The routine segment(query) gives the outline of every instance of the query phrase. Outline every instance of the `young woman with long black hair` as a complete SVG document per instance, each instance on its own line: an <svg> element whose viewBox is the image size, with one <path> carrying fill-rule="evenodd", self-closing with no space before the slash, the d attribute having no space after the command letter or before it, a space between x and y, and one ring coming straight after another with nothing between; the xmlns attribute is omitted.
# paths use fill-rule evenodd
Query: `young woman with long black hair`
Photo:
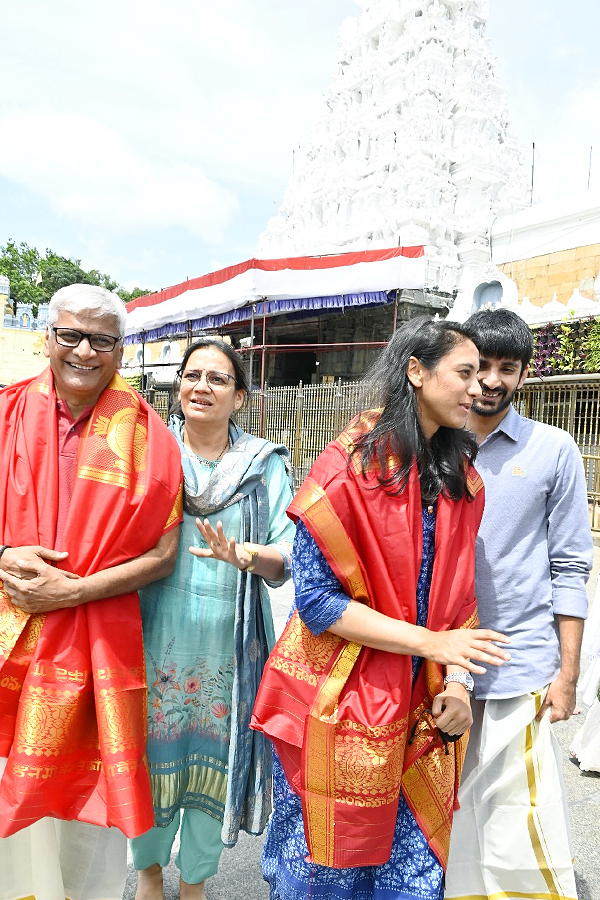
<svg viewBox="0 0 600 900"><path fill-rule="evenodd" d="M466 738L458 739L470 727L470 673L484 671L483 664L499 665L509 658L503 634L478 629L474 591L474 545L483 506L482 482L472 465L476 452L475 438L463 429L473 399L478 396L478 349L457 323L416 318L397 331L373 371L382 406L362 413L319 457L288 511L298 521L293 556L296 608L266 666L252 724L271 738L275 746L274 809L263 854L263 874L270 883L272 900L298 900L302 898L440 900L452 817Z"/></svg>

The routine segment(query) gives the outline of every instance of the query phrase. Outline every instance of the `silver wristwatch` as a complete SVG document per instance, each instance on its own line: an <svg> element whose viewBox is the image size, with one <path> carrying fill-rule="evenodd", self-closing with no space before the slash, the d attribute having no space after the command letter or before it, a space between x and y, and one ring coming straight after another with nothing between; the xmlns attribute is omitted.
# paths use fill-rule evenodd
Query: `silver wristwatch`
<svg viewBox="0 0 600 900"><path fill-rule="evenodd" d="M449 683L454 682L463 685L468 692L472 692L474 688L474 680L471 674L467 672L468 673L451 673L446 675L443 682L445 687Z"/></svg>

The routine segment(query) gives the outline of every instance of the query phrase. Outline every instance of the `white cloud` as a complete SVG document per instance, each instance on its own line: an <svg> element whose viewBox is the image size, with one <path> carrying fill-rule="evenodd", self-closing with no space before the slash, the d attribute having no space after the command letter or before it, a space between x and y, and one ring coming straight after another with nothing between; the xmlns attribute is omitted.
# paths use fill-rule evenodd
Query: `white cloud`
<svg viewBox="0 0 600 900"><path fill-rule="evenodd" d="M43 0L21 0L2 9L2 53L0 57L0 174L3 192L0 219L0 245L10 238L81 259L84 268L99 268L124 283L159 288L251 256L269 216L278 210L291 169L292 147L304 141L335 63L336 33L345 16L358 12L354 0L182 0L167 6L160 0L105 0L101 5L62 0L58 7Z"/></svg>
<svg viewBox="0 0 600 900"><path fill-rule="evenodd" d="M25 113L0 119L0 174L19 182L45 197L55 211L81 224L123 232L181 227L211 244L218 244L223 238L224 232L238 211L238 203L234 194L209 178L200 167L176 161L159 163L150 160L128 146L119 135L91 119L71 113L46 112Z"/></svg>
<svg viewBox="0 0 600 900"><path fill-rule="evenodd" d="M168 5L160 0L105 0L99 5L73 0L22 0L3 4L0 67L0 176L4 176L0 224L0 245L10 237L72 255L119 278L148 287L166 285L252 255L258 236L280 203L292 168L292 150L305 142L336 64L336 33L346 16L358 14L364 0L178 0ZM504 86L509 89L509 110L529 160L532 140L536 143L536 194L540 199L586 186L590 144L595 145L591 176L600 165L600 57L597 52L600 11L598 0L577 0L577 15L566 15L563 0L492 0L488 30Z"/></svg>
<svg viewBox="0 0 600 900"><path fill-rule="evenodd" d="M253 19L247 15L247 6L235 0L222 0L217 7L213 0L209 2L201 2L197 4L194 18L198 30L197 34L204 48L213 56L221 58L227 65L237 68L260 67L264 59L270 52L268 40L264 32L260 30Z"/></svg>
<svg viewBox="0 0 600 900"><path fill-rule="evenodd" d="M584 87L573 92L569 97L568 110L571 127L578 128L583 127L596 136L600 133L600 83L597 78L593 82L590 78Z"/></svg>

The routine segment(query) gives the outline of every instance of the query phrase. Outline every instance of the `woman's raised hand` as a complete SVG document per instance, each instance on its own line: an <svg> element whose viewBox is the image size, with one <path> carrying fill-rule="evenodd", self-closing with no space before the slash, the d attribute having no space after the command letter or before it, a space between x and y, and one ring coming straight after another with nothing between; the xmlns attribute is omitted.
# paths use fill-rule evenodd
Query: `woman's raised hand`
<svg viewBox="0 0 600 900"><path fill-rule="evenodd" d="M239 557L235 538L227 538L224 532L222 522L218 520L214 529L207 518L203 521L197 517L196 524L207 545L207 548L191 546L189 550L194 555L201 558L214 558L227 562L241 570L246 568L249 564L251 559L245 550L241 547L242 558Z"/></svg>
<svg viewBox="0 0 600 900"><path fill-rule="evenodd" d="M435 662L445 665L453 665L461 667L475 674L483 674L487 671L480 663L496 666L502 665L511 658L509 653L502 647L496 646L496 643L509 644L511 640L504 635L489 629L456 629L448 631L436 632L425 629L426 635L423 639L423 651L420 655Z"/></svg>

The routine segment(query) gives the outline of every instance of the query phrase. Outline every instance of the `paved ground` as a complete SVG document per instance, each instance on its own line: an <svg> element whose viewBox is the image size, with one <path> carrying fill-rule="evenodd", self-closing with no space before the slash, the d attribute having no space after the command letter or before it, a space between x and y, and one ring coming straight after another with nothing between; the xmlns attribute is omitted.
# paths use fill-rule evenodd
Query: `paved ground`
<svg viewBox="0 0 600 900"><path fill-rule="evenodd" d="M581 715L575 716L568 722L555 725L555 732L564 752L564 772L571 815L579 900L600 900L600 775L582 773L569 759L568 747L575 733L581 725L585 707ZM268 888L261 875L260 862L262 838L252 838L243 834L235 849L223 852L219 874L208 881L206 891L209 900L268 900ZM276 633L280 633L285 623L291 603L292 590L289 584L272 592L272 602ZM179 874L172 861L165 873L165 900L179 900ZM590 578L588 592L592 598L600 565L600 547L595 547L595 567ZM132 900L135 893L136 877L131 865L123 900Z"/></svg>

